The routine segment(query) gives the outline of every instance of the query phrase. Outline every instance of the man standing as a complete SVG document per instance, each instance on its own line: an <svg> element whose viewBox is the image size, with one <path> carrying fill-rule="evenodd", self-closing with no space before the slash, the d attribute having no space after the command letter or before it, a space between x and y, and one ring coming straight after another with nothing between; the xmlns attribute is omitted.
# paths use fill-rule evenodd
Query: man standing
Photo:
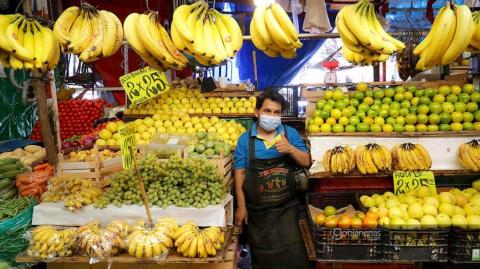
<svg viewBox="0 0 480 269"><path fill-rule="evenodd" d="M238 207L235 213L235 225L248 224L247 234L252 254L252 264L254 269L297 269L310 268L299 226L298 221L303 212L302 206L296 196L295 166L308 168L311 164L310 155L303 140L295 129L281 124L281 116L285 103L284 97L274 90L267 90L257 98L255 115L258 120L251 129L242 134L238 141L234 156L235 160L235 190Z"/></svg>

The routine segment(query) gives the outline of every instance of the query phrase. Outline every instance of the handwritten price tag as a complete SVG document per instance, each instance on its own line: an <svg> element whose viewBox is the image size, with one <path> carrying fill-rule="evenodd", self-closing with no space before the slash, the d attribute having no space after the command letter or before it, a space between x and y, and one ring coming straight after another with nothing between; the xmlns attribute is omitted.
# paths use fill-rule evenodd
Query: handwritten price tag
<svg viewBox="0 0 480 269"><path fill-rule="evenodd" d="M122 164L124 169L127 170L134 167L134 163L136 159L137 147L134 133L135 134L134 130L128 127L123 127L119 129L119 131L121 138L121 144L120 144L122 159Z"/></svg>
<svg viewBox="0 0 480 269"><path fill-rule="evenodd" d="M421 186L426 186L430 188L430 190L436 193L436 187L435 180L433 172L429 171L396 171L393 173L394 187L395 196L396 195L408 192L410 190L414 190Z"/></svg>
<svg viewBox="0 0 480 269"><path fill-rule="evenodd" d="M120 81L130 101L134 104L140 103L157 96L169 90L170 86L164 73L157 70L149 67L145 67L120 77Z"/></svg>

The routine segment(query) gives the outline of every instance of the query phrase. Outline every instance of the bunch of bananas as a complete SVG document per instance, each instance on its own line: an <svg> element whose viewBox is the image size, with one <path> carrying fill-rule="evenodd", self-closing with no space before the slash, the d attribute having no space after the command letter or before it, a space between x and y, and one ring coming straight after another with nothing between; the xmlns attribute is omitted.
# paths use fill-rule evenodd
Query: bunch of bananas
<svg viewBox="0 0 480 269"><path fill-rule="evenodd" d="M392 162L391 155L389 151L385 146L376 144L371 142L370 144L359 146L355 149L355 160L357 168L361 174L372 174L377 173L380 171L387 171L391 170Z"/></svg>
<svg viewBox="0 0 480 269"><path fill-rule="evenodd" d="M325 172L329 172L337 174L348 174L353 172L355 168L355 155L352 149L348 146L337 146L332 149L327 150L324 154L323 159L323 164Z"/></svg>
<svg viewBox="0 0 480 269"><path fill-rule="evenodd" d="M457 157L458 161L462 164L462 166L468 169L472 170L476 172L480 171L480 141L475 139L471 141L460 145L457 153Z"/></svg>
<svg viewBox="0 0 480 269"><path fill-rule="evenodd" d="M298 32L287 14L278 3L273 3L269 6L261 5L255 9L250 26L250 33L254 46L261 50L270 57L276 57L281 56L284 58L290 59L296 57L296 50L303 46L298 37Z"/></svg>
<svg viewBox="0 0 480 269"><path fill-rule="evenodd" d="M207 3L200 1L189 5L182 5L174 10L171 28L171 34L173 42L178 49L192 55L198 63L205 66L218 65L229 58L233 58L243 45L243 41L241 29L233 17L221 13L214 9L209 9Z"/></svg>
<svg viewBox="0 0 480 269"><path fill-rule="evenodd" d="M51 260L57 257L61 257L70 256L73 254L73 248L75 235L77 230L75 229L67 229L59 231L52 226L38 226L32 230L31 237L27 253L29 256L34 257L40 260Z"/></svg>
<svg viewBox="0 0 480 269"><path fill-rule="evenodd" d="M392 154L393 166L395 170L410 171L421 171L430 170L432 163L431 158L429 154L423 146L419 144L405 143L394 146L391 151Z"/></svg>
<svg viewBox="0 0 480 269"><path fill-rule="evenodd" d="M384 62L395 52L402 51L405 47L404 43L390 36L384 29L376 17L374 9L374 5L367 0L361 0L353 5L349 5L342 8L337 15L336 20L336 26L342 42L342 52L346 60L352 63L359 64L366 64L370 65L379 62Z"/></svg>
<svg viewBox="0 0 480 269"><path fill-rule="evenodd" d="M196 257L203 258L216 255L218 250L220 250L225 239L223 231L218 227L214 227L214 226L203 229L199 229L193 222L188 222L179 228L174 235L175 243L175 247L177 247L177 251L185 257L195 258Z"/></svg>
<svg viewBox="0 0 480 269"><path fill-rule="evenodd" d="M139 258L158 258L163 255L167 255L169 251L169 248L173 247L173 241L170 236L177 225L175 221L169 221L164 219L154 226L156 227L151 228L142 221L136 224L133 228L133 232L127 237L127 247L129 255Z"/></svg>
<svg viewBox="0 0 480 269"><path fill-rule="evenodd" d="M158 16L158 12L151 11L145 14L132 13L125 19L124 24L125 39L134 51L151 67L163 70L170 68L180 70L184 68L188 62L187 58L185 58L175 46L167 32L162 25Z"/></svg>
<svg viewBox="0 0 480 269"><path fill-rule="evenodd" d="M472 38L471 38L469 46L468 45L467 50L472 51L476 51L480 50L480 29L479 27L480 11L476 11L472 13L473 25L473 31Z"/></svg>
<svg viewBox="0 0 480 269"><path fill-rule="evenodd" d="M75 246L77 254L84 255L90 257L104 258L113 256L120 252L120 251L124 246L124 238L122 238L121 233L118 233L111 228L109 229L104 229L100 228L98 221L93 221L85 225L79 227L75 239Z"/></svg>
<svg viewBox="0 0 480 269"><path fill-rule="evenodd" d="M420 55L420 59L417 63L416 70L425 70L437 65L445 65L454 62L467 48L471 42L474 29L472 14L468 6L464 5L455 6L453 11L448 3L441 8L428 34L425 38L414 50L414 55Z"/></svg>
<svg viewBox="0 0 480 269"><path fill-rule="evenodd" d="M42 202L57 202L63 200L66 207L73 211L74 210L93 203L103 192L101 188L97 187L91 179L68 177L52 177L49 181L48 191L42 195Z"/></svg>
<svg viewBox="0 0 480 269"><path fill-rule="evenodd" d="M60 58L61 51L58 42L53 33L49 28L42 26L37 20L18 14L13 14L9 15L0 15L0 63L5 67L11 68L16 70L21 69L44 71L52 69L56 66Z"/></svg>
<svg viewBox="0 0 480 269"><path fill-rule="evenodd" d="M53 30L60 43L66 51L78 55L83 62L92 62L97 60L102 57L106 57L111 56L117 52L122 45L123 37L123 31L121 22L113 13L103 10L98 10L89 4L83 3L80 7L74 6L67 8L59 17L55 23Z"/></svg>

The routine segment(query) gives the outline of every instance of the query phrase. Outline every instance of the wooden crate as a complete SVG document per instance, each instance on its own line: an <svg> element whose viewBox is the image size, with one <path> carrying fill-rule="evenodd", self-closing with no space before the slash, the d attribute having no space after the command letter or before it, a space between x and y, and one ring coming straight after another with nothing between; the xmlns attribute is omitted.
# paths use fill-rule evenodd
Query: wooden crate
<svg viewBox="0 0 480 269"><path fill-rule="evenodd" d="M123 170L122 161L120 156L102 161L101 160L86 162L68 162L66 158L61 154L58 155L57 175L65 177L76 177L83 178L94 179L99 186L104 187L110 185L110 177L115 174Z"/></svg>

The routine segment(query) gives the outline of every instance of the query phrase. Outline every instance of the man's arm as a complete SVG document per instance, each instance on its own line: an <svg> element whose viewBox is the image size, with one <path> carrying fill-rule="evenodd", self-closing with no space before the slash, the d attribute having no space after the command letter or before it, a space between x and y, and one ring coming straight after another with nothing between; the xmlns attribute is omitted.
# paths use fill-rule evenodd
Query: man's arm
<svg viewBox="0 0 480 269"><path fill-rule="evenodd" d="M241 226L243 223L247 224L248 222L247 209L246 210L245 195L243 189L243 185L245 178L245 169L235 169L234 172L235 189L237 204L237 209L235 213L235 225Z"/></svg>

